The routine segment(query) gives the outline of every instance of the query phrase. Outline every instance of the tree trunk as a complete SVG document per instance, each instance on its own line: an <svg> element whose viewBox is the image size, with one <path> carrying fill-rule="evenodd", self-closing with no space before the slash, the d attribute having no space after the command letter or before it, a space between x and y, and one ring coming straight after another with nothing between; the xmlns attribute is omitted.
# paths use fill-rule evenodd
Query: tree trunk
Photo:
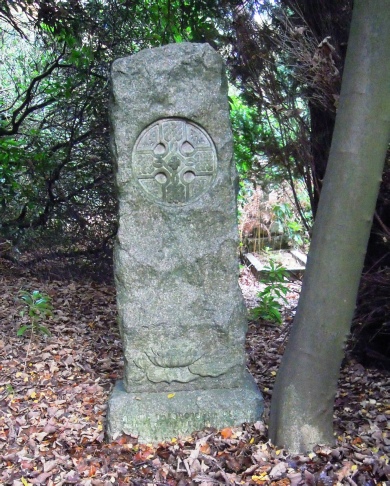
<svg viewBox="0 0 390 486"><path fill-rule="evenodd" d="M275 444L286 447L293 452L309 451L317 443L333 443L333 407L345 339L350 327L355 305L358 287L390 133L390 11L387 0L355 0L339 107L326 174L322 191L300 300L290 339L278 374L272 398L270 424L270 438Z"/></svg>
<svg viewBox="0 0 390 486"><path fill-rule="evenodd" d="M312 169L314 190L311 206L314 220L316 218L321 190L324 177L326 170L334 127L335 121L335 113L309 102L310 116L311 125L310 130L310 137L311 149L313 160L313 165Z"/></svg>

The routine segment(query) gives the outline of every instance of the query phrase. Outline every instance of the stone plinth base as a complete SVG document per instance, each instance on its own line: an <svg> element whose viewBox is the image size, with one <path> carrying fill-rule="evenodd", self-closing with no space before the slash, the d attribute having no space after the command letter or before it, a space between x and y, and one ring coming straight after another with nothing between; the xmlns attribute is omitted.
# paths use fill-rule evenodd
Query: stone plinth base
<svg viewBox="0 0 390 486"><path fill-rule="evenodd" d="M263 411L263 399L252 378L248 373L247 378L240 388L181 391L175 393L173 397L168 398L169 392L153 393L129 393L124 390L122 381L117 382L110 397L108 404L106 435L108 440L112 440L123 433L138 436L139 442L156 442L189 435L193 432L209 426L219 429L229 426L236 426L246 422L253 422L259 420Z"/></svg>

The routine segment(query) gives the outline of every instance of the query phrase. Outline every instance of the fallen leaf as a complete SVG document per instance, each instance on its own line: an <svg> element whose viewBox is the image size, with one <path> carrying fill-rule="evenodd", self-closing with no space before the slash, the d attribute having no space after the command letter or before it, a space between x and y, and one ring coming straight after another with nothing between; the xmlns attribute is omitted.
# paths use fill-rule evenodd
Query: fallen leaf
<svg viewBox="0 0 390 486"><path fill-rule="evenodd" d="M211 450L210 446L207 442L206 444L201 445L199 449L200 451L201 452L205 454L210 454Z"/></svg>
<svg viewBox="0 0 390 486"><path fill-rule="evenodd" d="M287 470L287 468L286 463L282 462L280 462L274 466L271 470L269 474L269 475L271 479L280 479Z"/></svg>
<svg viewBox="0 0 390 486"><path fill-rule="evenodd" d="M231 428L228 427L221 430L220 433L223 439L230 439L233 434L233 432Z"/></svg>

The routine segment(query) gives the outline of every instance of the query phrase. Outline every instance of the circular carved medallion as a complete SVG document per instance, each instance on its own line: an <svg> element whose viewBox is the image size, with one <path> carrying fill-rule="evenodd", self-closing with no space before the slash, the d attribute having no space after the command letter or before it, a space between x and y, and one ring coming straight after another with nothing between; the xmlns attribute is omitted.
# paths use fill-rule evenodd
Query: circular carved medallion
<svg viewBox="0 0 390 486"><path fill-rule="evenodd" d="M217 157L214 144L205 130L195 123L179 118L167 118L156 121L143 130L136 141L133 151L132 164L134 176L149 198L160 204L174 206L184 205L196 200L209 189L215 177L217 169Z"/></svg>

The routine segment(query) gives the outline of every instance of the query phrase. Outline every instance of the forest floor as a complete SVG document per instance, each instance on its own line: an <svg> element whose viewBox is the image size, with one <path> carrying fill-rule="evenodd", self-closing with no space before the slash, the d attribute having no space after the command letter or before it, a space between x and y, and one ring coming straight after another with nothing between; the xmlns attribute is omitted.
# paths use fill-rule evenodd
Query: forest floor
<svg viewBox="0 0 390 486"><path fill-rule="evenodd" d="M268 440L266 423L275 375L286 344L300 286L292 283L288 296L289 303L284 312L284 322L280 327L259 322L250 324L247 339L248 368L254 376L264 396L266 406L265 421L222 430L206 429L185 438L178 438L156 445L138 443L136 437L126 436L109 443L104 442L106 404L114 382L121 377L123 366L120 338L116 324L115 292L113 286L83 279L59 278L54 275L42 279L38 270L21 269L7 261L0 260L0 485L133 485L242 485L253 484L281 486L348 484L352 486L370 486L382 482L383 486L390 484L390 429L389 374L384 370L364 367L347 352L342 369L334 412L335 443L332 447L320 445L306 455L295 455L271 445ZM19 315L24 305L17 298L20 290L45 292L52 298L53 314L45 323L52 335L17 336L17 331L27 320ZM246 268L240 282L248 308L254 305L258 284Z"/></svg>

